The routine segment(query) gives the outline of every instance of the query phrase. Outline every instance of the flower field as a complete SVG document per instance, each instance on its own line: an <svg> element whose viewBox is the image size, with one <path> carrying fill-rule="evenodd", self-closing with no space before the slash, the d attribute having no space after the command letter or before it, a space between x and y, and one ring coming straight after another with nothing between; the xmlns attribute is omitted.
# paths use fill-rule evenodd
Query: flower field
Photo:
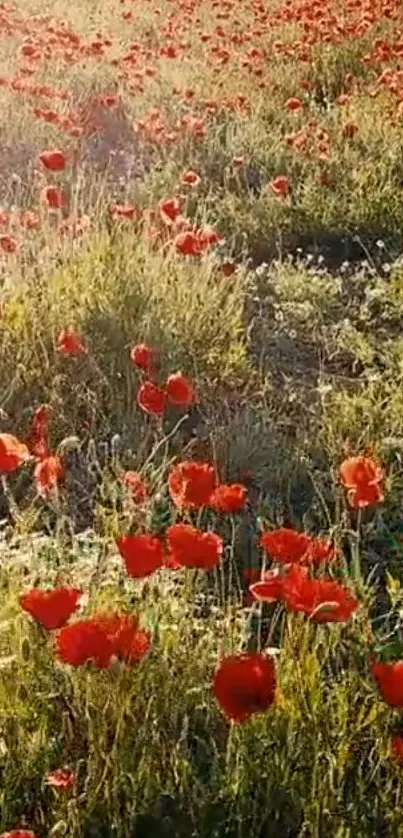
<svg viewBox="0 0 403 838"><path fill-rule="evenodd" d="M396 0L16 0L0 4L0 583L0 838L403 838L403 5Z"/></svg>

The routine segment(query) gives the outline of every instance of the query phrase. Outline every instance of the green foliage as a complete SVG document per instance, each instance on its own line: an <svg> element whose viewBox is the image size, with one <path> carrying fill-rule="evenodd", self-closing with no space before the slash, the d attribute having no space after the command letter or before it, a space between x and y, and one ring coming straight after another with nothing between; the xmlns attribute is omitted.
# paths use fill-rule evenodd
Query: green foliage
<svg viewBox="0 0 403 838"><path fill-rule="evenodd" d="M25 0L16 31L31 42L23 13L45 28L44 12L58 13L89 42L109 28L117 56L139 38L145 73L115 73L115 52L92 63L84 49L77 64L57 55L53 64L39 65L36 77L70 92L66 110L73 112L112 89L120 98L106 147L84 136L77 142L50 123L32 120L33 98L1 85L4 138L0 180L15 232L14 211L36 206L41 185L34 163L40 150L66 142L71 167L60 176L71 207L89 215L91 226L82 239L58 235L58 216L39 208L40 228L23 234L21 253L0 255L0 429L26 438L33 411L43 402L53 406L51 449L70 456L75 476L58 496L42 499L35 494L30 466L0 484L1 552L0 575L0 833L21 825L46 838L403 838L401 766L389 756L389 740L402 718L382 701L370 672L369 655L375 652L389 660L403 657L400 611L402 607L403 403L402 275L403 181L401 91L377 83L385 65L400 78L400 57L389 44L399 40L399 4L310 4L302 4L309 22L298 19L299 3L236 3L235 24L226 3L134 3L132 27L125 3L47 3ZM121 532L146 530L161 537L178 516L169 499L165 479L172 463L186 458L212 462L221 480L248 484L248 505L242 516L223 518L210 512L188 520L217 530L226 542L222 563L212 574L161 572L144 581L128 581L114 543ZM277 605L245 607L244 571L259 572L262 558L258 537L262 526L288 526L333 537L342 557L335 575L357 585L361 606L349 625L318 625ZM88 599L82 610L123 608L137 614L152 637L150 654L132 669L63 666L56 661L53 639L20 610L19 595L29 586L65 583L81 586ZM217 659L225 652L268 647L276 659L278 685L274 707L240 726L228 724L213 697L211 683ZM171 406L162 420L144 416L135 401L142 375L129 361L130 348L143 341L159 350L157 381L178 370L193 378L198 404L188 415ZM199 258L176 253L170 227L156 243L146 235L145 218L168 196L180 199L182 213L192 226L212 225L225 240ZM343 457L364 452L375 453L386 466L385 503L375 512L350 510L338 484L338 466ZM151 494L144 508L130 502L120 480L125 468L141 471ZM57 335L66 327L77 329L89 350L83 357L66 358L57 351ZM4 65L20 79L31 76L5 22ZM48 786L47 773L66 764L77 773L73 791ZM110 210L111 199L138 205L141 221L116 222ZM159 141L140 129L153 108L165 126ZM291 191L284 199L274 194L269 182L286 174ZM234 23L236 34L222 63L216 46ZM187 189L180 176L189 167L201 175L197 189ZM203 123L202 137L186 132L182 120L190 115ZM179 60L161 54L162 46L180 39ZM300 95L302 108L291 112L285 102ZM292 135L307 133L300 147L293 145ZM335 13L334 39L325 34ZM228 277L222 269L226 261L236 269ZM318 134L328 139L319 151Z"/></svg>

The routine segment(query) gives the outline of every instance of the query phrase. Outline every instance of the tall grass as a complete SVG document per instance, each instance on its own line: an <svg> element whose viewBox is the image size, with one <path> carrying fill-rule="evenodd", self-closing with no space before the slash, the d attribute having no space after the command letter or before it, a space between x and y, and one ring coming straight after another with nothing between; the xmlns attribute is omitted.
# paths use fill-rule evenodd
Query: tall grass
<svg viewBox="0 0 403 838"><path fill-rule="evenodd" d="M1 10L0 91L3 122L0 150L1 231L16 238L16 252L0 251L0 431L26 439L36 407L45 403L53 408L49 447L63 459L67 479L57 492L39 496L30 464L0 483L0 832L26 828L42 838L397 838L402 835L401 765L389 748L401 716L382 701L370 670L371 655L401 658L402 375L402 133L399 42L402 13L399 4L296 3L107 3L26 2ZM244 483L248 490L245 511L225 518L205 512L182 519L217 530L225 541L223 560L213 572L163 570L140 582L127 579L114 541L123 531L147 531L160 536L181 516L168 499L167 476L173 463L187 459L211 462L221 482ZM283 525L333 538L341 554L338 578L355 589L361 605L349 623L319 625L278 605L249 604L247 579L262 570L261 529ZM21 610L19 597L27 588L77 584L85 594L79 617L102 609L138 612L151 637L151 652L132 669L116 663L104 671L58 663L52 637ZM228 723L213 694L212 681L218 659L245 649L258 649L275 657L278 684L274 706L241 725ZM136 400L142 376L129 359L132 346L144 342L158 351L158 383L177 370L192 378L198 398L189 413L171 406L161 419L144 415ZM378 458L386 467L385 503L358 513L347 505L337 477L341 459L359 452ZM176 227L161 219L160 202L178 198L183 216L198 230L210 224L223 240L199 257L183 256L175 247ZM121 486L125 469L140 471L150 490L146 504L135 506ZM76 358L58 352L58 335L64 328L76 329L88 351ZM60 174L49 173L37 162L40 151L56 147L66 152L67 166ZM48 184L63 187L67 205L51 213L39 196ZM53 788L48 774L64 765L76 773L72 789ZM70 119L79 136L35 114L39 107ZM113 205L136 205L134 220L115 220ZM270 184L280 174L288 177L289 193L281 199ZM180 182L188 168L201 177L195 189ZM110 40L99 55L90 45L102 36ZM36 93L23 85L50 85L55 90ZM20 49L33 44L41 57L31 58ZM32 230L21 215L27 211L37 214ZM296 112L286 105L291 96L302 100Z"/></svg>

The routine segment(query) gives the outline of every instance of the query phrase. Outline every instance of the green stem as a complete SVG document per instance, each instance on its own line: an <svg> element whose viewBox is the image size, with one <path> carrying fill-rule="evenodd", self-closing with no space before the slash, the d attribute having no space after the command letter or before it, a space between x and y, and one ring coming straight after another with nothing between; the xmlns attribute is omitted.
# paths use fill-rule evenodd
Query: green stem
<svg viewBox="0 0 403 838"><path fill-rule="evenodd" d="M361 535L361 529L362 511L359 507L357 517L357 523L354 543L352 553L352 573L354 581L359 584L362 582L361 568L360 557Z"/></svg>

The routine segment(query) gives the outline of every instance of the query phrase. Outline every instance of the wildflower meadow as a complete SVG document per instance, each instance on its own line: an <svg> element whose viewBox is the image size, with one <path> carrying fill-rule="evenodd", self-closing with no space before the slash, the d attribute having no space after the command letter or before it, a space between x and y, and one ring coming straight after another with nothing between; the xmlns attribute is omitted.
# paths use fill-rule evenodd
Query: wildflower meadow
<svg viewBox="0 0 403 838"><path fill-rule="evenodd" d="M0 838L403 838L403 4L397 0L16 0L0 3L0 747Z"/></svg>

